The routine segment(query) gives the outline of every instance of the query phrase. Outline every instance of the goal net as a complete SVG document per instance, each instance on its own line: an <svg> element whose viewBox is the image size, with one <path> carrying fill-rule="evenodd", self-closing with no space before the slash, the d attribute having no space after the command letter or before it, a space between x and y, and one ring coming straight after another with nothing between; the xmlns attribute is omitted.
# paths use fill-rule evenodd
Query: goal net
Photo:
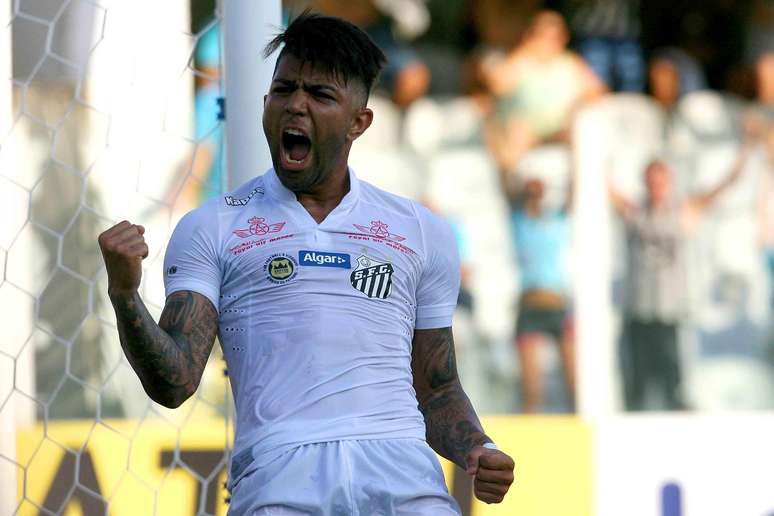
<svg viewBox="0 0 774 516"><path fill-rule="evenodd" d="M96 240L98 234L122 219L145 225L150 254L144 263L141 295L156 318L164 303L162 264L166 242L178 219L202 200L222 191L222 131L217 102L220 92L219 11L212 7L191 9L188 1L0 0L0 204L4 207L0 230L0 323L4 332L0 344L0 514L225 514L227 449L231 437L229 392L218 345L196 395L174 412L150 402L121 351L107 289L105 271Z"/></svg>

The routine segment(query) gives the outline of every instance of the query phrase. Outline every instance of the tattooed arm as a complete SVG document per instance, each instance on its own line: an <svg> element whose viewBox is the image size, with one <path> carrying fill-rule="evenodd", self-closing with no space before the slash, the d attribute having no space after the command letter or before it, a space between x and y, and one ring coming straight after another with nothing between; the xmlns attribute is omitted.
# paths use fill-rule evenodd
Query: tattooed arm
<svg viewBox="0 0 774 516"><path fill-rule="evenodd" d="M493 442L485 433L469 399L462 388L457 373L452 332L451 328L415 330L413 342L412 357L413 381L420 409L425 419L427 441L436 452L450 460L475 477L474 492L479 499L488 503L498 503L502 500L514 479L513 473L514 463L510 457L499 450L486 448L482 445Z"/></svg>
<svg viewBox="0 0 774 516"><path fill-rule="evenodd" d="M176 408L196 391L212 348L217 330L217 314L211 302L205 297L195 292L181 291L169 295L157 326L136 291L132 293L111 293L110 297L116 313L118 330L122 348L129 362L140 379L147 394L156 402L170 408Z"/></svg>
<svg viewBox="0 0 774 516"><path fill-rule="evenodd" d="M187 291L175 292L168 297L158 325L154 322L138 293L141 274L141 261L147 256L148 250L143 237L144 228L124 221L106 231L98 238L108 274L110 299L115 310L120 341L125 355L141 381L146 392L155 402L171 408L177 407L194 393L199 383L216 335L218 319L216 309L207 298L197 293Z"/></svg>
<svg viewBox="0 0 774 516"><path fill-rule="evenodd" d="M427 440L431 447L441 455L465 469L465 459L468 452L475 446L484 444L492 441L485 433L469 399L462 388L457 373L452 332L451 328L416 330L413 338L412 360L413 382L420 408L426 423Z"/></svg>

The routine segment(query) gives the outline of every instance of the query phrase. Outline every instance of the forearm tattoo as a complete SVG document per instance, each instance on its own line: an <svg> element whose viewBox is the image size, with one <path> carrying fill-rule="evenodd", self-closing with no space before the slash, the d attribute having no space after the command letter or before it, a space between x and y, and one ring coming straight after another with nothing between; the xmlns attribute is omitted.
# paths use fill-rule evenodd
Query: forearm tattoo
<svg viewBox="0 0 774 516"><path fill-rule="evenodd" d="M451 327L431 330L417 330L414 337L412 356L412 368L419 407L425 419L427 441L435 451L465 469L465 457L472 447L491 441L486 435L468 397L463 390L458 378Z"/></svg>
<svg viewBox="0 0 774 516"><path fill-rule="evenodd" d="M138 293L110 297L117 315L117 327L122 347L127 358L140 379L148 395L157 402L167 406L176 406L189 397L197 388L217 332L217 315L214 306L203 296L185 290L171 295L168 299L158 325L149 313Z"/></svg>

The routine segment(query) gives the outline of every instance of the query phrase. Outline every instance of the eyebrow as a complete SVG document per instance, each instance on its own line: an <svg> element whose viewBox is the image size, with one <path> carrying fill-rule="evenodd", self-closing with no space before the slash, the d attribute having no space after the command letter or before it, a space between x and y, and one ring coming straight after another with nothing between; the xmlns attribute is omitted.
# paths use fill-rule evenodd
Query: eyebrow
<svg viewBox="0 0 774 516"><path fill-rule="evenodd" d="M305 83L302 87L306 90L318 91L323 90L327 90L333 92L337 92L338 88L334 85L329 83ZM273 82L281 84L285 86L299 87L299 81L291 79L276 78Z"/></svg>

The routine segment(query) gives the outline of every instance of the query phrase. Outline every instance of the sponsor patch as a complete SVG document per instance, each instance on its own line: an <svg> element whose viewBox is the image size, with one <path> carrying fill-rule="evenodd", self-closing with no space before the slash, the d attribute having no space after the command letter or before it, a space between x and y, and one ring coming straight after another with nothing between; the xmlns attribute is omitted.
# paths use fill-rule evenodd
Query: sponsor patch
<svg viewBox="0 0 774 516"><path fill-rule="evenodd" d="M171 265L166 271L167 275L172 275L176 274L178 269L176 265Z"/></svg>
<svg viewBox="0 0 774 516"><path fill-rule="evenodd" d="M406 239L405 237L389 232L389 225L379 220L375 220L370 222L370 227L357 224L352 225L362 233L373 237L380 238L395 242L400 242Z"/></svg>
<svg viewBox="0 0 774 516"><path fill-rule="evenodd" d="M241 238L247 238L253 236L262 236L267 234L280 232L287 222L267 223L264 217L253 217L248 220L249 227L245 229L236 229L232 233Z"/></svg>
<svg viewBox="0 0 774 516"><path fill-rule="evenodd" d="M279 284L284 284L289 282L295 278L297 274L298 262L290 255L282 253L280 254L275 254L269 257L264 264L264 271L268 279L274 283Z"/></svg>
<svg viewBox="0 0 774 516"><path fill-rule="evenodd" d="M351 268L350 254L341 253L301 250L299 253L299 265L306 266L331 267L349 269Z"/></svg>
<svg viewBox="0 0 774 516"><path fill-rule="evenodd" d="M353 287L370 298L386 299L391 294L393 267L391 263L378 261L363 255L357 259L357 266L350 276L350 280Z"/></svg>

